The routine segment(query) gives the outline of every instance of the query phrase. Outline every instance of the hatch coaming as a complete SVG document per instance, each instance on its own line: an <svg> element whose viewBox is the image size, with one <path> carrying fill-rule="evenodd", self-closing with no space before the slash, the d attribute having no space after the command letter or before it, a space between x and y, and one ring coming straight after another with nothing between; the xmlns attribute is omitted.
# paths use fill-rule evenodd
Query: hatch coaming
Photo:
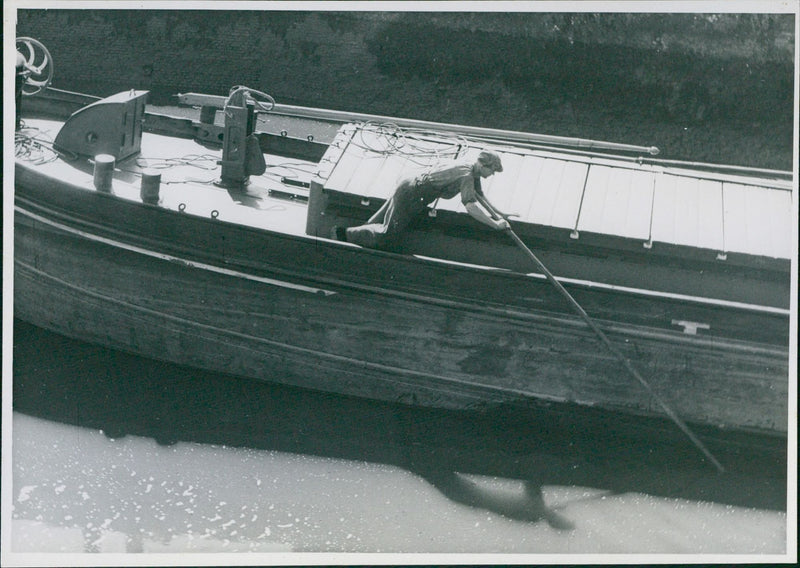
<svg viewBox="0 0 800 568"><path fill-rule="evenodd" d="M482 148L489 147L500 154L505 170L481 182L487 196L498 209L514 215L514 228L522 235L556 237L567 247L596 246L654 256L663 255L787 271L791 256L792 182L783 179L660 165L647 160L507 145L469 140L463 137L403 130L385 125L352 124L342 127L320 163L320 170L314 181L332 203L340 207L343 216L361 214L364 220L390 197L399 180L446 160L474 159ZM458 226L463 209L458 197L435 202L435 210L444 214L441 219ZM309 218L309 234L324 235L332 219ZM359 224L356 217L347 224Z"/></svg>

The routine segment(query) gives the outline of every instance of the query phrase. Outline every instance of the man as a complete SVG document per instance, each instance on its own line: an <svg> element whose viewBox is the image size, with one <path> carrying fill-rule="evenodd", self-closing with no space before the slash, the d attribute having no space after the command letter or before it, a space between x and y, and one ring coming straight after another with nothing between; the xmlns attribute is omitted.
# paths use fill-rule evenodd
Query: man
<svg viewBox="0 0 800 568"><path fill-rule="evenodd" d="M391 248L398 240L409 224L426 213L428 205L438 199L448 199L460 194L461 200L469 214L478 221L498 230L509 229L509 222L504 217L496 220L479 203L479 198L482 194L480 180L503 170L500 158L494 151L482 151L474 163L457 163L436 167L430 171L419 176L403 180L398 186L392 196L365 225L347 228L335 227L332 236L337 239L372 248Z"/></svg>

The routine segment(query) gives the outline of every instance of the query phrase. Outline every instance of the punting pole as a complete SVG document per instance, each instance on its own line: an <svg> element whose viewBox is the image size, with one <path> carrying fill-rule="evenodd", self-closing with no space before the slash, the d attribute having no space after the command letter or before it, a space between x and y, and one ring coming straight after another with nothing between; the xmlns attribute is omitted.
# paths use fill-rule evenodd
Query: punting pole
<svg viewBox="0 0 800 568"><path fill-rule="evenodd" d="M523 242L513 230L509 227L506 231L511 238L528 256L544 274L550 282L568 301L573 308L607 347L609 351L619 359L627 370L651 395L672 420L717 469L719 473L724 473L725 469L691 430L688 426L658 395L651 386L636 370L627 359L611 342L580 305L530 249ZM485 198L479 194L478 198L481 203L495 219L503 218Z"/></svg>

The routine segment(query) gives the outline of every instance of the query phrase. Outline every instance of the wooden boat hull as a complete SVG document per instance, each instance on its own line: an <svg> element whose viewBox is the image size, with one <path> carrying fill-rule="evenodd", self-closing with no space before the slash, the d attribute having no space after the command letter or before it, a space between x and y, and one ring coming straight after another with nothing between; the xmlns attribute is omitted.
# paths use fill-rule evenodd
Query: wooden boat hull
<svg viewBox="0 0 800 568"><path fill-rule="evenodd" d="M28 322L73 337L146 356L223 373L361 397L444 408L486 408L508 404L536 404L561 408L581 407L653 419L674 431L648 393L624 374L624 370L543 280L514 273L459 266L345 246L321 239L263 231L132 202L65 184L18 164L16 172L15 255L15 315ZM781 314L572 286L573 293L598 317L599 325L653 386L688 423L721 430L785 437L788 415L788 319ZM715 337L680 332L671 322L676 311L714 322Z"/></svg>

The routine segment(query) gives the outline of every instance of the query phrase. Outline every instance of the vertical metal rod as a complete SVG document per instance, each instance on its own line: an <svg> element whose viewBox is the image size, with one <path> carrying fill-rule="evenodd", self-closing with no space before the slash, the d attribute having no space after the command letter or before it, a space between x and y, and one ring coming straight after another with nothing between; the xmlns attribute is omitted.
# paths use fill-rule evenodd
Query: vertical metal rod
<svg viewBox="0 0 800 568"><path fill-rule="evenodd" d="M512 239L529 257L544 274L550 282L568 301L573 308L601 340L613 355L618 358L629 373L644 387L679 428L708 459L720 473L724 473L725 469L690 429L686 423L661 399L651 386L636 370L627 359L611 342L580 305L530 249L523 242L513 230L509 227L506 231ZM477 197L483 206L497 219L502 217L483 196Z"/></svg>

